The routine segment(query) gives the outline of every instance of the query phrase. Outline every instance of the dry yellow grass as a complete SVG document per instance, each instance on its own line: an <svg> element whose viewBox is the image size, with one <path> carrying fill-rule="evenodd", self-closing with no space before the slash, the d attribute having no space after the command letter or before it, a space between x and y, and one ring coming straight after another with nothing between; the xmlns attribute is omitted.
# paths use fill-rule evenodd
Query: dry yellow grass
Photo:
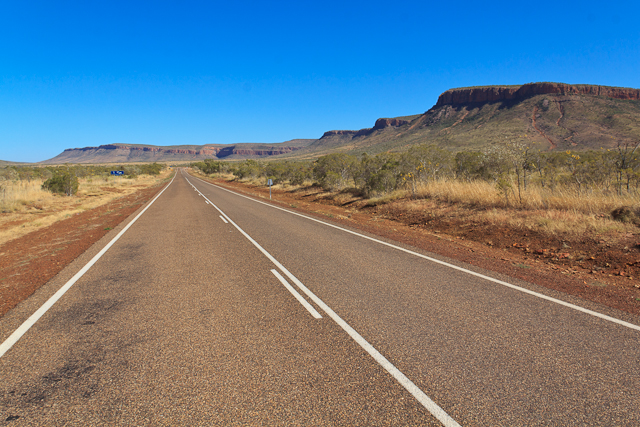
<svg viewBox="0 0 640 427"><path fill-rule="evenodd" d="M500 208L511 207L534 210L543 209L574 211L589 214L608 214L618 206L636 206L640 204L640 194L631 194L619 195L612 191L584 191L580 192L571 188L557 188L553 190L533 185L522 191L522 203L518 197L516 185L512 184L514 190L510 190L507 198L498 190L494 184L484 181L463 182L451 180L425 182L417 187L416 196L423 198L435 198L442 201L462 203L485 208Z"/></svg>
<svg viewBox="0 0 640 427"><path fill-rule="evenodd" d="M195 176L198 176L206 178L219 178L228 181L236 180L245 184L261 187L268 186L265 181L268 179L260 177L255 178L237 179L232 173L220 173L207 175L195 169L189 169L189 173ZM287 183L280 183L271 185L273 190L278 190L295 191L299 189L309 187L313 185L313 181L309 180L300 185L294 185Z"/></svg>
<svg viewBox="0 0 640 427"><path fill-rule="evenodd" d="M522 203L516 196L517 190L510 192L508 199L491 183L481 181L467 182L442 180L424 183L418 186L414 196L418 199L401 203L401 209L428 211L437 216L451 216L475 222L509 226L510 228L534 230L553 235L565 234L572 235L598 235L602 237L638 232L638 227L613 220L609 215L612 210L621 206L640 206L640 196L631 194L621 196L613 192L596 191L580 193L570 188L557 188L553 190L530 185L527 190L522 192ZM412 194L406 190L405 197L409 198ZM396 195L390 199L399 199L400 195Z"/></svg>
<svg viewBox="0 0 640 427"><path fill-rule="evenodd" d="M0 193L0 244L45 227L79 212L100 206L120 197L128 195L136 191L153 185L167 178L172 172L166 169L158 176L141 175L132 179L125 179L117 177L97 177L80 179L78 193L71 197L53 194L41 189L43 180L21 181L4 181Z"/></svg>
<svg viewBox="0 0 640 427"><path fill-rule="evenodd" d="M640 206L640 198L638 194L619 195L612 191L584 191L580 192L568 187L557 187L553 190L533 184L521 193L522 202L518 196L516 183L512 182L507 198L499 190L494 183L479 181L438 180L424 182L417 185L415 193L408 189L396 191L364 201L366 205L372 206L392 203L391 209L399 211L415 211L426 212L435 216L456 218L461 221L504 226L514 229L534 230L549 235L589 235L607 239L638 232L638 227L613 220L609 215L612 210L621 206ZM324 197L341 204L361 199L348 192L333 191L322 193ZM301 186L275 185L272 188L290 191L311 186L309 182ZM265 186L265 179L250 179L242 182L258 186ZM225 179L234 180L233 175L226 175Z"/></svg>

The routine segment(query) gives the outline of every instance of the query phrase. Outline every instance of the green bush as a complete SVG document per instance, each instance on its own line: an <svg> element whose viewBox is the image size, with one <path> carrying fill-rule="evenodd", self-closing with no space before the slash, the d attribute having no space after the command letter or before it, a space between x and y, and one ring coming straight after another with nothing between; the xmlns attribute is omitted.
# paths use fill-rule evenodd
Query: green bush
<svg viewBox="0 0 640 427"><path fill-rule="evenodd" d="M59 170L50 178L43 183L42 189L50 191L54 193L63 194L70 196L77 193L79 184L76 175L67 170L63 171Z"/></svg>
<svg viewBox="0 0 640 427"><path fill-rule="evenodd" d="M209 175L216 173L220 173L226 170L226 165L220 161L216 161L212 159L205 159L204 161L191 163L191 167L195 167L199 169L205 174Z"/></svg>
<svg viewBox="0 0 640 427"><path fill-rule="evenodd" d="M262 164L254 160L246 160L231 171L239 180L246 179L253 179L259 177L263 175L264 168Z"/></svg>
<svg viewBox="0 0 640 427"><path fill-rule="evenodd" d="M153 164L146 164L141 166L142 172L142 173L150 175L159 175L161 171L165 168L165 164L159 164L154 162Z"/></svg>
<svg viewBox="0 0 640 427"><path fill-rule="evenodd" d="M314 162L313 169L313 175L318 183L327 190L338 190L346 186L349 181L354 179L354 166L358 164L358 159L354 156L341 153L334 153L319 158Z"/></svg>

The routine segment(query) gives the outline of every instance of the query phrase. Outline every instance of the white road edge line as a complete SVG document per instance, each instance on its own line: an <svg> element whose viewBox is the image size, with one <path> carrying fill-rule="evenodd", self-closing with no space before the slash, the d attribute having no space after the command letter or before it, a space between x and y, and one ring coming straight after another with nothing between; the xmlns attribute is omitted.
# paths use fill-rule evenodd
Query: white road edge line
<svg viewBox="0 0 640 427"><path fill-rule="evenodd" d="M433 262L501 285L540 298L593 316L632 329L640 331L640 326L600 313L582 307L574 304L557 299L504 281L451 264L383 241L325 222L315 218L282 208L227 189L208 182L196 177L192 177L204 183L236 195L250 200L291 214L296 215L345 232L401 251Z"/></svg>
<svg viewBox="0 0 640 427"><path fill-rule="evenodd" d="M222 221L226 224L228 224L228 222L222 215L218 216L220 217Z"/></svg>
<svg viewBox="0 0 640 427"><path fill-rule="evenodd" d="M271 268L270 272L271 271L285 287L298 301L302 305L310 312L313 317L317 319L321 319L322 317L313 306L308 303L286 280L277 270Z"/></svg>
<svg viewBox="0 0 640 427"><path fill-rule="evenodd" d="M154 198L148 205L95 256L77 273L62 287L53 295L14 332L0 345L0 358L45 314L88 270L89 270L140 217L171 184L177 175L177 170L173 178L169 184L158 194Z"/></svg>
<svg viewBox="0 0 640 427"><path fill-rule="evenodd" d="M221 210L216 205L203 195L210 203L221 214L242 234L292 281L354 340L390 374L436 418L446 427L462 427L431 399L418 387L370 344L327 305L304 285L278 261L234 222ZM187 177L184 178L190 183Z"/></svg>

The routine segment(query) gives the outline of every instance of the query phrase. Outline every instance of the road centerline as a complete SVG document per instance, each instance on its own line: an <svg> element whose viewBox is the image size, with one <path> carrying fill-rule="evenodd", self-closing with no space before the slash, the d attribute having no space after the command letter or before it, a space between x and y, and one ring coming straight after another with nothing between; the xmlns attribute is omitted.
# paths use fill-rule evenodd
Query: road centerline
<svg viewBox="0 0 640 427"><path fill-rule="evenodd" d="M272 273L298 301L306 309L310 312L313 317L317 319L321 319L322 317L313 306L306 301L286 280L276 269L270 269Z"/></svg>
<svg viewBox="0 0 640 427"><path fill-rule="evenodd" d="M215 204L202 193L196 189L204 198L242 234L279 269L301 290L334 321L363 349L385 370L394 378L428 411L446 427L462 427L394 365L325 303L303 284L287 269L239 226ZM184 178L193 186L187 177Z"/></svg>

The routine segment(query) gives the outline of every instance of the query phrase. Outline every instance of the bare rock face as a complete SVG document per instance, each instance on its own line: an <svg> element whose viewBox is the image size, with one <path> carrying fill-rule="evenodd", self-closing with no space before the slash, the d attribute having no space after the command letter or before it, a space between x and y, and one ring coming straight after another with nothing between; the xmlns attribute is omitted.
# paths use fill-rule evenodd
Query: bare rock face
<svg viewBox="0 0 640 427"><path fill-rule="evenodd" d="M352 138L369 135L375 131L382 130L389 127L398 127L409 123L409 121L401 119L393 118L381 118L377 120L373 128L366 128L358 130L333 130L325 132L320 139L324 139L336 136L346 136Z"/></svg>
<svg viewBox="0 0 640 427"><path fill-rule="evenodd" d="M248 156L263 157L289 153L303 147L300 146L272 146L246 147L241 144L235 145L209 146L210 145L171 148L154 146L137 146L114 144L110 144L97 147L90 147L67 149L60 155L42 163L59 163L70 162L77 163L100 162L139 161L197 160L211 158L224 158L229 156L250 157Z"/></svg>
<svg viewBox="0 0 640 427"><path fill-rule="evenodd" d="M514 99L517 89L508 87L485 87L483 88L451 89L441 94L436 104L435 108L447 105L458 105L474 103L479 103L494 102Z"/></svg>
<svg viewBox="0 0 640 427"><path fill-rule="evenodd" d="M269 156L289 153L299 148L297 147L283 147L275 148L273 147L268 149L233 149L232 153L236 155L249 156Z"/></svg>
<svg viewBox="0 0 640 427"><path fill-rule="evenodd" d="M398 127L409 123L409 121L395 118L381 118L376 121L374 126L373 129L375 130L379 130L383 129L387 127Z"/></svg>
<svg viewBox="0 0 640 427"><path fill-rule="evenodd" d="M525 99L537 95L547 94L568 95L588 95L606 97L625 100L640 100L640 89L625 88L591 85L573 85L558 83L531 83L520 86L504 86L452 89L441 94L436 104L435 108L447 105L462 105L476 103L485 103Z"/></svg>
<svg viewBox="0 0 640 427"><path fill-rule="evenodd" d="M359 131L349 130L333 130L325 132L321 138L326 138L334 136L340 136L342 135L353 136Z"/></svg>

